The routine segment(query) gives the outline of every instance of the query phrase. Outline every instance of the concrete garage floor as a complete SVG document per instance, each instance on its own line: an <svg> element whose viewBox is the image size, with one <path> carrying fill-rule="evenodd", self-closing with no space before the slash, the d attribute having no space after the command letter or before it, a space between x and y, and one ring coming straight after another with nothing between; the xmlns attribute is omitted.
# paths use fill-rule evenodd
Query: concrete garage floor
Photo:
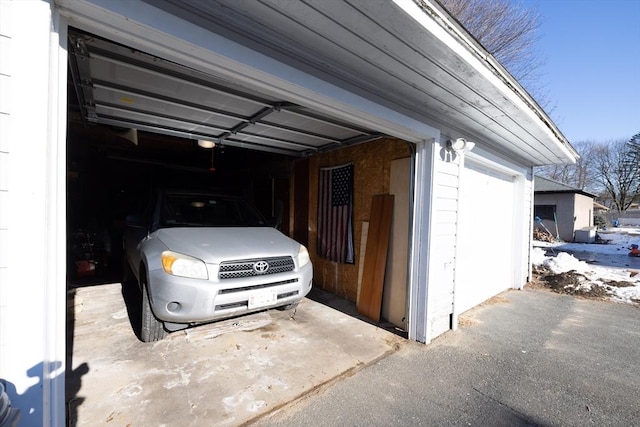
<svg viewBox="0 0 640 427"><path fill-rule="evenodd" d="M204 426L232 426L245 424L338 379L349 375L399 349L406 341L399 335L308 298L301 303L295 313L273 310L177 332L162 341L148 344L140 342L135 332L138 302L136 292L122 289L120 283L74 288L69 291L67 385L68 418L70 426ZM316 300L329 299L327 295L315 291ZM353 309L346 301L341 310Z"/></svg>

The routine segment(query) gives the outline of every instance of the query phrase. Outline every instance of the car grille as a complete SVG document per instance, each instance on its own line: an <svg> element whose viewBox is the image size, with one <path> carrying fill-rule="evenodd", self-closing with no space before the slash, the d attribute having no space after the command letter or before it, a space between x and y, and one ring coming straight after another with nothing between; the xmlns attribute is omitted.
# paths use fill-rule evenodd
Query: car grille
<svg viewBox="0 0 640 427"><path fill-rule="evenodd" d="M220 264L220 268L218 276L219 279L233 279L282 273L294 270L294 263L292 257L278 257L274 258L270 258L246 260L238 261L224 262ZM253 267L260 262L265 262L268 266L265 272L260 273Z"/></svg>
<svg viewBox="0 0 640 427"><path fill-rule="evenodd" d="M217 292L220 294L230 294L240 292L251 291L284 285L298 282L298 278L287 280L262 284L257 285L234 288L221 289Z"/></svg>

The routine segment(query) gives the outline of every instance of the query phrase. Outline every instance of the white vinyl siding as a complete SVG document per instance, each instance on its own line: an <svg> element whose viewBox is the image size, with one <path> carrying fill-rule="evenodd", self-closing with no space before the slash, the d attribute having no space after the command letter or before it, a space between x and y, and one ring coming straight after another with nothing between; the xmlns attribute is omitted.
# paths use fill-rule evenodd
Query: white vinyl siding
<svg viewBox="0 0 640 427"><path fill-rule="evenodd" d="M10 55L11 41L11 2L0 1L0 373L6 363L5 359L8 351L6 340L8 329L9 317L7 309L8 255L8 241L9 223L8 219L9 199L9 155L10 113L10 100L9 91L11 75L10 71L11 67Z"/></svg>
<svg viewBox="0 0 640 427"><path fill-rule="evenodd" d="M12 384L17 394L10 396L13 406L21 410L21 425L64 425L64 384L66 300L66 234L65 229L66 149L66 48L66 25L60 25L55 9L46 1L0 1L0 378Z"/></svg>
<svg viewBox="0 0 640 427"><path fill-rule="evenodd" d="M534 190L533 171L531 167L522 178L524 182L523 199L524 226L522 228L522 243L521 247L522 253L520 257L521 267L521 272L519 276L519 282L515 284L515 288L522 289L531 278L531 268L530 255L532 248L533 219L534 199Z"/></svg>
<svg viewBox="0 0 640 427"><path fill-rule="evenodd" d="M426 279L427 304L426 309L425 342L429 342L439 335L457 326L458 315L506 289L523 287L529 275L529 254L532 208L532 170L500 157L477 146L472 153L464 156L448 153L443 149L445 138L442 143L434 144L430 175L431 182L430 227L421 230L421 238L428 240L428 257Z"/></svg>
<svg viewBox="0 0 640 427"><path fill-rule="evenodd" d="M456 235L458 215L458 200L460 167L459 158L453 161L444 161L438 155L434 167L434 184L433 191L434 209L433 213L434 217L432 232L432 247L430 263L429 299L431 302L428 313L428 320L431 340L451 328L451 315L453 311L454 283L454 271L456 252Z"/></svg>

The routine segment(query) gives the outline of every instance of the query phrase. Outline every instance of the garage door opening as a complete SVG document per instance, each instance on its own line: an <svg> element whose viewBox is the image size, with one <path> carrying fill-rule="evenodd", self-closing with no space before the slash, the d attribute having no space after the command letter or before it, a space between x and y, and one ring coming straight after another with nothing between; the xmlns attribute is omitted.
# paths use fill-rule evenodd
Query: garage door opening
<svg viewBox="0 0 640 427"><path fill-rule="evenodd" d="M384 135L257 91L253 88L169 61L70 27L69 33L68 192L68 276L70 285L77 286L118 281L122 276L122 230L125 218L147 198L152 188L161 185L176 187L194 186L235 191L254 204L284 232L304 244L309 244L307 217L315 211L304 188L309 186L309 162L294 160L312 158L316 155L380 139Z"/></svg>
<svg viewBox="0 0 640 427"><path fill-rule="evenodd" d="M292 170L292 159L380 138L379 134L320 114L298 105L257 92L243 85L186 67L70 27L69 34L69 201L70 260L69 277L79 279L102 272L115 275L119 233L103 229L114 228L113 221L122 221L123 211L131 210L151 186L162 183L174 186L193 185L230 189L240 193L256 205L267 218L274 218L280 229L289 233L289 207L304 201L291 200L289 193ZM105 248L113 259L103 260ZM298 188L296 195L304 197ZM297 230L296 237L304 237Z"/></svg>

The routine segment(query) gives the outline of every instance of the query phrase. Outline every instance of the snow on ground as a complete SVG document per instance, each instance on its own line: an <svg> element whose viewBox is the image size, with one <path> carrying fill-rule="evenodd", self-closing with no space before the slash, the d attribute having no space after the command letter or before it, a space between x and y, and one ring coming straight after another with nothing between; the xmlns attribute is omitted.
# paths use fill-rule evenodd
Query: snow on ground
<svg viewBox="0 0 640 427"><path fill-rule="evenodd" d="M556 242L552 243L535 241L532 256L532 265L544 268L557 275L575 271L579 277L572 276L573 280L580 282L570 286L580 291L588 292L594 289L600 289L614 301L628 303L640 304L640 268L626 267L620 267L624 265L630 265L630 261L634 261L636 265L640 266L640 258L628 257L632 243L640 246L640 228L626 228L621 227L602 230L598 230L598 236L608 242L593 244ZM580 259L589 259L589 263Z"/></svg>

